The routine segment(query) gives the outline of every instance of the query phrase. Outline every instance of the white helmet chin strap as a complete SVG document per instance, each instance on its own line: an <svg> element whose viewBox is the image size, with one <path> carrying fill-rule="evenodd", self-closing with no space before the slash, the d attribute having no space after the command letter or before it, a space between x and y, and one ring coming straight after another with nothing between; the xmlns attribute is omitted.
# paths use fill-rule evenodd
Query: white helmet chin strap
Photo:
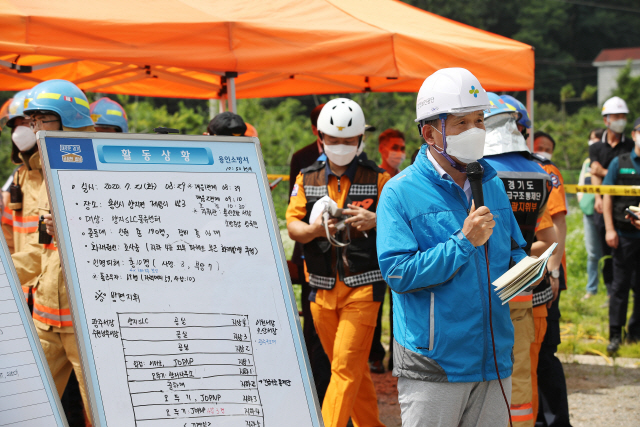
<svg viewBox="0 0 640 427"><path fill-rule="evenodd" d="M441 133L443 141L443 149L440 151L434 143L434 149L446 159L450 164L453 168L461 172L466 173L466 168L455 161L446 151L447 147L446 136L445 122L448 115L446 113L438 115L441 122L441 131L439 131L434 127L432 126L433 129Z"/></svg>

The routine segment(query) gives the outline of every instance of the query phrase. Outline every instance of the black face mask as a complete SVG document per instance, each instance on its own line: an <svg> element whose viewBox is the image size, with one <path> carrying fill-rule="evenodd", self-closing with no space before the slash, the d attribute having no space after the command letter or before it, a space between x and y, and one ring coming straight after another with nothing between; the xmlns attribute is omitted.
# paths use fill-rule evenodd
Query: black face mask
<svg viewBox="0 0 640 427"><path fill-rule="evenodd" d="M521 133L523 136L525 140L526 141L529 137L530 136L526 129L526 127Z"/></svg>

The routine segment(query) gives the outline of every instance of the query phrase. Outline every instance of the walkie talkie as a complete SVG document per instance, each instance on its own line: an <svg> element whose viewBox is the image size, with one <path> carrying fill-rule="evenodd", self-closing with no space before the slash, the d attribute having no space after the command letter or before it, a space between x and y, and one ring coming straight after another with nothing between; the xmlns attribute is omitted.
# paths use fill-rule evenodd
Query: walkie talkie
<svg viewBox="0 0 640 427"><path fill-rule="evenodd" d="M39 243L42 244L46 245L51 243L52 241L52 236L47 233L46 225L44 221L44 215L41 215L39 221L38 225L39 239Z"/></svg>

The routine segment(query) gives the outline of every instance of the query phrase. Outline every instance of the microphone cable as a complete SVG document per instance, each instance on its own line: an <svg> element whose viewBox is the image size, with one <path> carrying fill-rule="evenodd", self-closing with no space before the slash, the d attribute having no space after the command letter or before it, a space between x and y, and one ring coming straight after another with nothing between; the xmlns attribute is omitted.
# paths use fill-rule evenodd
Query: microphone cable
<svg viewBox="0 0 640 427"><path fill-rule="evenodd" d="M513 427L512 417L508 400L501 380L498 366L495 346L494 333L492 325L492 297L491 282L490 269L488 249L488 241L484 244L485 253L485 257L487 269L488 285L489 315L489 319L491 339L493 352L493 356L498 380L505 403L507 407L509 421L510 427Z"/></svg>

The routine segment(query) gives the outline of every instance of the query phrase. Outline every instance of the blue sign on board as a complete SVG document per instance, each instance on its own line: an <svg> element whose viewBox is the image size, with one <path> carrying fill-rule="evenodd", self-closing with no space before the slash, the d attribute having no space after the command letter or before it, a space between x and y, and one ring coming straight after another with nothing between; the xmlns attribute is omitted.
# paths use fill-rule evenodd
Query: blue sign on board
<svg viewBox="0 0 640 427"><path fill-rule="evenodd" d="M50 161L51 168L58 169L96 170L96 164L92 140L90 139L78 139L56 138L48 137L46 140L47 150Z"/></svg>
<svg viewBox="0 0 640 427"><path fill-rule="evenodd" d="M208 149L204 148L188 147L169 147L119 146L99 145L97 149L100 162L104 163L131 164L160 164L203 165L213 164L214 160Z"/></svg>

